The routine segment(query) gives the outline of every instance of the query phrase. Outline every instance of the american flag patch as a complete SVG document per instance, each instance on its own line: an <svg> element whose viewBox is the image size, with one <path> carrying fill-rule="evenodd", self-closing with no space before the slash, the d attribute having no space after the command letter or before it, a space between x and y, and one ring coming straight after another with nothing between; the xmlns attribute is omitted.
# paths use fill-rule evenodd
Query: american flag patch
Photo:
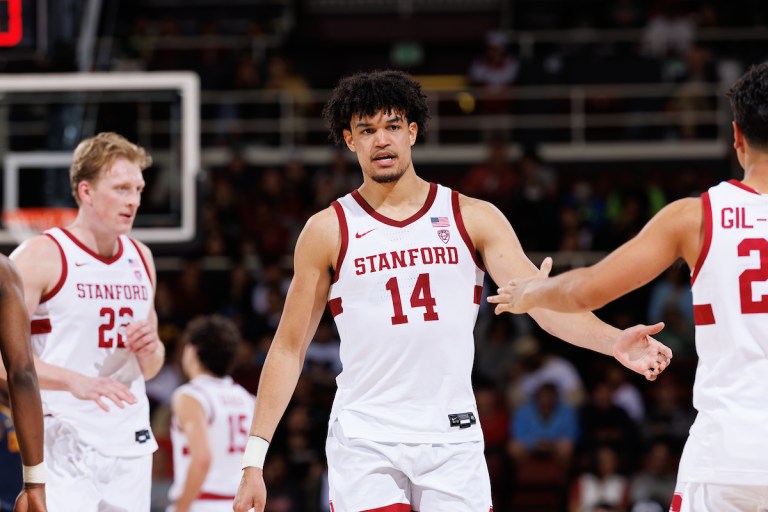
<svg viewBox="0 0 768 512"><path fill-rule="evenodd" d="M450 225L448 218L449 217L431 217L431 222L433 227L449 227Z"/></svg>

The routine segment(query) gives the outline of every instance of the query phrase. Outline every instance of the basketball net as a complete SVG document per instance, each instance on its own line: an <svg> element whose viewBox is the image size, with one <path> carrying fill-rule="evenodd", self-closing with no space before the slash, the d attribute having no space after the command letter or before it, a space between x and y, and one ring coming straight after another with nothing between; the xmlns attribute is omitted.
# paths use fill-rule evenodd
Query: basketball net
<svg viewBox="0 0 768 512"><path fill-rule="evenodd" d="M77 215L77 209L64 207L35 207L33 208L18 208L14 210L7 210L3 212L2 217L3 223L15 240L19 243L39 234L52 227L61 226L65 226L73 222Z"/></svg>

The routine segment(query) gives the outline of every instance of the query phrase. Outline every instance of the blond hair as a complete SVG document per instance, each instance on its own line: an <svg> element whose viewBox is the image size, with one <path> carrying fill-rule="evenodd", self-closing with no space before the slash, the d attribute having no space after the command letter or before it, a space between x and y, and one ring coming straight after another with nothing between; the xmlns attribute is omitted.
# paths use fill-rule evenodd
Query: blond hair
<svg viewBox="0 0 768 512"><path fill-rule="evenodd" d="M81 141L75 149L70 170L70 183L73 196L78 205L80 204L77 188L80 182L86 181L92 184L96 183L103 173L107 171L116 160L123 158L139 166L142 171L151 165L152 159L142 147L132 143L119 134L112 132L102 132L94 136Z"/></svg>

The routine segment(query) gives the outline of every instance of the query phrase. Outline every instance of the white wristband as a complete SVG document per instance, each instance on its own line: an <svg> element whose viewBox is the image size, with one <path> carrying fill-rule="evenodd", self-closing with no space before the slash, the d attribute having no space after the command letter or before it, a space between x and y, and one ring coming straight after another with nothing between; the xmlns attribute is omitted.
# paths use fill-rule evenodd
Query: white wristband
<svg viewBox="0 0 768 512"><path fill-rule="evenodd" d="M263 469L266 455L270 443L262 437L251 435L248 439L246 447L242 457L242 461L241 465L243 470L247 467L255 467Z"/></svg>
<svg viewBox="0 0 768 512"><path fill-rule="evenodd" d="M34 466L30 466L22 465L23 473L23 480L25 484L45 484L46 472L45 464L46 463L42 462Z"/></svg>

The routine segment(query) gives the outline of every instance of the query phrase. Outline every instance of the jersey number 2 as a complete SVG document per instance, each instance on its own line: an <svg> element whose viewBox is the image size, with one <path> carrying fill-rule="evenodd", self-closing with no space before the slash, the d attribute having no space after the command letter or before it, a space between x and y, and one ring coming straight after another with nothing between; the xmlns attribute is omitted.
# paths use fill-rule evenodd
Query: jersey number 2
<svg viewBox="0 0 768 512"><path fill-rule="evenodd" d="M760 258L760 267L755 269L748 269L741 273L739 277L739 283L742 314L768 313L768 297L762 294L760 300L756 301L753 300L752 283L757 282L765 282L768 278L768 240L757 238L746 239L739 243L738 248L738 255L742 257L749 256L752 251L758 251Z"/></svg>
<svg viewBox="0 0 768 512"><path fill-rule="evenodd" d="M107 307L103 307L100 311L100 317L104 319L103 323L99 327L99 339L98 344L99 348L111 348L116 345L119 348L125 348L125 338L123 332L124 327L132 320L133 312L131 308L125 307L120 308L117 312L113 308ZM120 322L117 330L115 332L115 325L116 317Z"/></svg>
<svg viewBox="0 0 768 512"><path fill-rule="evenodd" d="M434 321L440 319L435 309L436 302L431 293L429 274L423 273L418 276L412 293L410 299L410 304L412 308L423 307L425 310L423 317L425 321ZM393 325L403 324L408 322L408 317L404 314L402 305L399 285L396 277L391 277L386 284L386 289L390 292L393 304L394 315L390 318Z"/></svg>

